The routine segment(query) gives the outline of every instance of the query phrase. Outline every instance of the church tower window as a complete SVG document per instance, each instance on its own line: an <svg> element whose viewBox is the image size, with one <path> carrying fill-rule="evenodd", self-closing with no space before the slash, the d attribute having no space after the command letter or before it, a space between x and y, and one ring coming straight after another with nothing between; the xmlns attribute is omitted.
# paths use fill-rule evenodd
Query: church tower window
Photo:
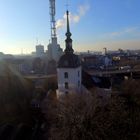
<svg viewBox="0 0 140 140"><path fill-rule="evenodd" d="M78 87L80 87L80 81L78 81Z"/></svg>
<svg viewBox="0 0 140 140"><path fill-rule="evenodd" d="M68 94L70 92L66 91L65 94Z"/></svg>
<svg viewBox="0 0 140 140"><path fill-rule="evenodd" d="M65 72L64 74L64 78L68 78L68 72Z"/></svg>
<svg viewBox="0 0 140 140"><path fill-rule="evenodd" d="M68 89L69 88L68 83L69 82L65 82L65 89Z"/></svg>

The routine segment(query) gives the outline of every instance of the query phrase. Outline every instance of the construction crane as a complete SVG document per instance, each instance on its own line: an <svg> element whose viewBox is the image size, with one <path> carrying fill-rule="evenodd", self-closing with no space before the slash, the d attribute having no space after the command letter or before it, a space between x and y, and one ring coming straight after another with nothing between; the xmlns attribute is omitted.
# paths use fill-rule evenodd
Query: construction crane
<svg viewBox="0 0 140 140"><path fill-rule="evenodd" d="M56 25L55 16L55 12L56 14L55 9L55 0L49 0L50 6L50 17L51 31L51 38L56 38L56 26L55 23Z"/></svg>

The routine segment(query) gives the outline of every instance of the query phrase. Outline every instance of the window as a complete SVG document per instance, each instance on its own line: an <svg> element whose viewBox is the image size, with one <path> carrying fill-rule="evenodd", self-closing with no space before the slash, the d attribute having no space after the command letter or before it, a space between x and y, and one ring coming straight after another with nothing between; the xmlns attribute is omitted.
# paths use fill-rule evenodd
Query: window
<svg viewBox="0 0 140 140"><path fill-rule="evenodd" d="M68 94L68 91L66 91L65 94Z"/></svg>
<svg viewBox="0 0 140 140"><path fill-rule="evenodd" d="M64 75L65 78L68 78L68 72L65 72Z"/></svg>
<svg viewBox="0 0 140 140"><path fill-rule="evenodd" d="M68 86L68 82L65 82L65 89L66 89L70 88Z"/></svg>
<svg viewBox="0 0 140 140"><path fill-rule="evenodd" d="M78 78L80 75L80 71L78 71Z"/></svg>

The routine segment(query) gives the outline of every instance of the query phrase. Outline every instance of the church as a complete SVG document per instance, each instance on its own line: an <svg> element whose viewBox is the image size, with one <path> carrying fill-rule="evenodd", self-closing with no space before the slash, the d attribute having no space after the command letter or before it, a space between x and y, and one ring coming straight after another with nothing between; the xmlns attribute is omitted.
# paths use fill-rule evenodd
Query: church
<svg viewBox="0 0 140 140"><path fill-rule="evenodd" d="M77 55L74 54L74 51L72 46L72 42L71 35L72 35L70 31L69 18L69 11L66 12L67 18L67 28L65 44L65 48L64 53L60 58L58 62L57 71L58 87L57 92L57 96L58 98L63 95L65 95L71 93L81 93L82 84L81 83L81 78L82 73L81 70L81 64L80 60Z"/></svg>

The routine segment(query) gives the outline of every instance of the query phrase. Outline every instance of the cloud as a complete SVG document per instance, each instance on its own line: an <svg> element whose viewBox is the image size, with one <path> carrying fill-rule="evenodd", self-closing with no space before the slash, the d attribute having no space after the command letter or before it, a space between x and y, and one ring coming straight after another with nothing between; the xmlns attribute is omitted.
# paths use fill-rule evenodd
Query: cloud
<svg viewBox="0 0 140 140"><path fill-rule="evenodd" d="M69 18L70 16L70 22L76 24L74 23L78 23L82 17L86 14L90 7L88 4L84 4L86 5L81 5L78 7L77 14L72 14L71 12ZM65 13L62 19L58 19L56 22L56 28L58 29L63 28L66 24L66 15Z"/></svg>
<svg viewBox="0 0 140 140"><path fill-rule="evenodd" d="M139 29L140 29L139 27L128 27L130 28L126 28L121 31L113 32L105 34L109 37L120 37L124 35L133 35L131 34L136 35L138 35L140 33Z"/></svg>
<svg viewBox="0 0 140 140"><path fill-rule="evenodd" d="M95 42L97 43L93 42L92 43L88 43L78 44L80 45L76 44L78 47L79 51L91 50L92 51L103 51L103 48L107 48L107 50L118 50L120 48L125 50L128 49L132 50L139 49L140 49L140 40L138 39L133 39L129 40L123 40L111 41L107 41Z"/></svg>
<svg viewBox="0 0 140 140"><path fill-rule="evenodd" d="M79 7L78 12L80 17L85 15L88 10L89 10L90 6L88 5L82 5L80 6Z"/></svg>
<svg viewBox="0 0 140 140"><path fill-rule="evenodd" d="M110 50L117 50L118 48L127 49L133 49L131 50L135 49L139 49L140 45L138 44L140 44L140 40L138 39L132 39L130 40L123 40L113 41L101 42L97 42L99 43L95 44L96 48L97 46L101 48L104 48L105 47Z"/></svg>
<svg viewBox="0 0 140 140"><path fill-rule="evenodd" d="M56 29L58 29L64 27L65 23L65 19L58 19L56 23Z"/></svg>

